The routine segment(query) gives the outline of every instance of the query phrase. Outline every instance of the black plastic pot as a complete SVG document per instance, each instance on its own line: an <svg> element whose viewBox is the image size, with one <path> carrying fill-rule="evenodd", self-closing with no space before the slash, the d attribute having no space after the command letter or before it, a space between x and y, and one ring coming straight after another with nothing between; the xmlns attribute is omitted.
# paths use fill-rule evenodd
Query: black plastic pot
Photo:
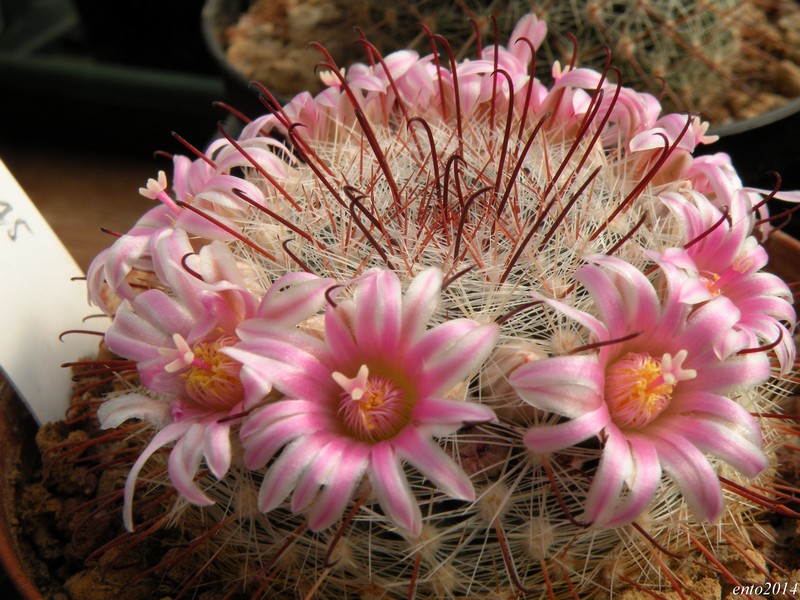
<svg viewBox="0 0 800 600"><path fill-rule="evenodd" d="M762 114L754 118L733 122L712 128L709 133L720 136L716 143L698 148L700 153L710 153L723 152L729 154L736 169L745 185L755 187L770 189L774 188L775 178L769 173L777 172L781 179L781 190L800 190L800 98L796 98L785 105ZM795 217L785 230L794 236L800 238L800 217ZM770 203L770 214L776 214L788 208L786 203L775 201Z"/></svg>
<svg viewBox="0 0 800 600"><path fill-rule="evenodd" d="M201 22L203 38L210 54L216 62L223 76L226 94L226 101L233 107L249 117L253 117L268 112L258 97L258 91L252 87L249 79L244 75L235 69L227 59L226 53L225 30L236 23L241 14L245 12L251 3L250 0L206 0L201 13ZM277 96L276 98L282 105L290 99Z"/></svg>

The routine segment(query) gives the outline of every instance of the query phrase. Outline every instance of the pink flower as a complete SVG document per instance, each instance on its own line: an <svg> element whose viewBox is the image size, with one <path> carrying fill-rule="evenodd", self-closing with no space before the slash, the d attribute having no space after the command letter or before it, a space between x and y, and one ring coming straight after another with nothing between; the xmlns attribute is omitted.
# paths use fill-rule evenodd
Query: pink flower
<svg viewBox="0 0 800 600"><path fill-rule="evenodd" d="M593 98L586 92L600 88L604 92L598 111L599 115L608 115L608 124L602 135L603 144L612 146L620 141L627 141L641 132L646 131L655 126L660 107L656 98L649 94L622 87L617 98L617 86L602 78L601 73L585 68L579 68L563 71L557 62L553 71L554 83L541 109L541 113L553 111L555 121L564 123L574 130L578 129L584 117L591 108Z"/></svg>
<svg viewBox="0 0 800 600"><path fill-rule="evenodd" d="M694 309L678 301L679 284L668 278L666 296L661 303L654 287L640 271L620 259L602 256L578 270L577 277L593 298L599 318L552 300L547 303L588 328L599 349L526 363L511 374L510 381L521 397L533 406L568 418L562 423L532 426L523 441L535 453L554 452L599 436L603 444L602 456L585 502L585 519L593 525L611 527L626 524L637 518L647 507L661 481L662 469L667 472L681 491L691 511L702 520L714 521L724 507L718 476L705 454L710 453L752 478L767 466L758 424L747 410L726 395L767 381L771 372L765 352L719 357L713 347L739 320L739 311L722 295Z"/></svg>
<svg viewBox="0 0 800 600"><path fill-rule="evenodd" d="M730 299L740 312L739 319L727 336L718 340L718 354L727 354L726 348L738 346L756 347L760 344L778 342L775 352L784 375L794 362L795 351L792 335L796 320L791 291L779 277L762 271L768 260L766 251L751 234L754 222L750 197L742 190L732 196L727 216L699 193L690 193L690 202L682 195L671 193L662 195L663 200L685 226L686 247L670 249L659 255L655 255L662 267L676 270L675 276L681 280L680 301L692 304L702 303L720 295Z"/></svg>
<svg viewBox="0 0 800 600"><path fill-rule="evenodd" d="M192 159L178 154L173 157L173 191L175 200L191 203L197 198L209 190L224 191L217 178L228 179L238 188L246 179L230 175L237 168L248 168L253 166L250 160L224 137L220 137L209 144L201 158ZM241 140L240 147L244 148L249 156L267 168L274 168L277 164L273 149L286 150L279 140L266 137L256 139ZM144 191L157 192L154 194L142 193L147 197L158 199L167 204L171 203L169 196L165 197L166 187L166 177L156 182L157 186L153 188L151 179ZM241 205L241 201L232 196L230 200L223 198L221 206L224 208L232 204ZM257 189L249 186L245 189L255 201L259 196Z"/></svg>
<svg viewBox="0 0 800 600"><path fill-rule="evenodd" d="M730 205L734 197L742 188L742 183L727 153L719 153L693 157L691 166L684 176L692 182L692 189L710 198L717 207L722 208ZM758 197L754 195L753 200Z"/></svg>
<svg viewBox="0 0 800 600"><path fill-rule="evenodd" d="M183 378L173 374L177 367L166 368L173 363L181 363L186 352L186 340L199 340L215 334L235 335L235 329L241 320L254 314L257 301L244 287L242 278L230 252L224 244L216 243L203 247L196 256L185 231L166 228L157 232L153 238L153 269L163 288L143 291L122 305L107 332L106 340L111 350L122 356L136 360L142 383L156 393L180 395L185 387ZM192 272L186 270L190 263ZM188 264L184 268L184 256Z"/></svg>
<svg viewBox="0 0 800 600"><path fill-rule="evenodd" d="M120 300L131 300L141 292L141 286L133 285L131 280L140 276L150 280L153 268L150 254L152 237L158 231L168 226L172 219L169 208L162 204L151 209L140 218L131 230L117 239L112 246L99 253L93 260L87 272L89 300L109 315L115 312Z"/></svg>
<svg viewBox="0 0 800 600"><path fill-rule="evenodd" d="M245 220L251 206L236 193L242 194L258 205L264 205L264 197L258 186L246 180L227 174L210 174L200 182L193 182L195 195L181 196L189 192L185 189L173 199L167 191L167 177L161 170L156 179L149 179L145 187L140 188L140 193L147 198L161 202L158 206L152 208L126 233L118 238L113 245L96 256L88 270L89 300L107 314L113 314L120 299L131 301L144 289L161 285L153 266L154 256L160 251L153 245L161 233L182 230L199 239L198 244L214 240L229 242L235 239L234 233L241 234L240 224ZM255 154L260 158L269 154L270 160L264 159L262 164L274 169L275 173L285 176L286 165L262 148L271 144L249 144L261 149ZM194 210L182 207L175 200L191 205ZM205 213L223 227L196 212ZM185 163L175 156L176 167ZM193 253L193 249L187 245L185 253ZM230 168L242 165L228 164ZM237 153L240 162L245 160Z"/></svg>
<svg viewBox="0 0 800 600"><path fill-rule="evenodd" d="M185 256L194 252L184 231L161 229L154 236L153 266L165 289L149 289L122 303L105 337L108 347L117 354L134 361L146 391L138 391L107 400L98 408L98 418L104 428L116 427L130 418L147 420L159 429L130 470L124 493L124 519L127 529L133 528L132 503L138 473L155 451L174 441L168 463L168 472L177 491L190 502L200 505L213 503L193 482L203 458L212 474L219 479L226 474L231 464L230 421L226 418L248 408L244 400L244 390L239 378L240 364L220 351L238 340L234 330L241 321L255 315L257 301L243 286L232 256L222 243L214 243L201 249L189 272L183 265Z"/></svg>
<svg viewBox="0 0 800 600"><path fill-rule="evenodd" d="M250 206L235 192L237 191L260 206L264 204L263 194L257 186L250 182L235 176L223 173L211 174L201 182L195 182L194 193L190 194L187 189L176 193L176 199L168 194L166 176L163 171L159 171L158 179L149 179L146 186L139 189L140 194L148 198L162 202L168 209L171 216L170 225L175 228L183 229L192 234L210 240L233 240L234 236L230 232L242 233L236 221L242 221ZM285 175L285 164L276 160L274 154L261 148L266 144L262 144L258 147L250 150L254 153L253 159L262 159L265 166L278 169L278 173ZM229 168L245 166L246 161L240 153L227 151L223 156L234 156L237 160L225 166ZM215 220L223 224L223 228L204 217L196 211L209 215ZM175 200L192 205L195 210L184 209ZM179 191L181 187L176 180L175 189ZM179 157L175 157L176 165L180 164Z"/></svg>
<svg viewBox="0 0 800 600"><path fill-rule="evenodd" d="M458 384L466 384L493 348L499 332L495 324L484 325L469 319L454 319L427 330L441 292L442 274L432 267L416 276L403 297L398 277L390 271L373 270L354 281L352 297L331 301L325 312L324 339L301 331L279 330L266 320L251 320L237 330L243 342L225 352L243 363L243 372L257 372L263 380L271 382L285 397L252 413L240 428L247 466L254 469L270 463L260 491L259 506L264 512L277 508L292 491L291 510L296 513L311 506L308 519L312 531L332 525L342 514L365 474L388 520L407 531L420 532L422 515L400 462L408 461L449 497L474 500L474 489L468 476L431 438L456 432L463 424L494 421L494 412L481 404L447 397Z"/></svg>
<svg viewBox="0 0 800 600"><path fill-rule="evenodd" d="M728 178L732 167L728 155L720 154L710 157L694 157L692 154L699 145L713 143L718 137L706 135L710 124L695 117L672 113L664 115L655 122L654 126L639 133L631 140L629 146L637 165L633 172L639 174L643 174L661 159L666 144L675 147L656 174L653 183L657 185L668 185L672 187L687 179L696 187L713 185L713 189L725 190L735 183ZM706 168L709 160L714 167L710 170ZM656 114L661 110L659 105Z"/></svg>

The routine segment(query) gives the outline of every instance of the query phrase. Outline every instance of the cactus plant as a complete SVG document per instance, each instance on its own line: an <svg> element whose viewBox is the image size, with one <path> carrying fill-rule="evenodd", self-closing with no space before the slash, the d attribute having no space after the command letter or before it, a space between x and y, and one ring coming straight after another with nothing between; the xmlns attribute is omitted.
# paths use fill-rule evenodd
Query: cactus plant
<svg viewBox="0 0 800 600"><path fill-rule="evenodd" d="M661 113L657 98L610 82L604 72L556 67L554 84L547 88L529 71L546 26L530 14L519 21L505 46L485 45L480 56L460 62L440 39L434 56L401 51L341 70L324 51L326 90L278 106L263 89L269 113L248 123L237 138L226 131L205 150L174 157L171 191L164 173L148 181L141 194L159 203L94 260L88 274L91 299L111 320L103 341L112 355L81 363L83 383L72 417L103 426L71 444L62 459L80 464L90 452L121 486L78 508L87 519L116 515L129 531L107 540L91 557L102 557L99 579L155 540L168 550L124 581L150 582L146 593L209 593L215 597L432 598L603 597L627 591L705 595L726 585L773 579L750 537L763 510L792 515L775 456L794 431L782 411L794 379L794 314L787 284L762 270L772 219L763 213L763 195L742 186L725 155L691 156L697 144L712 142L699 118Z"/></svg>
<svg viewBox="0 0 800 600"><path fill-rule="evenodd" d="M568 3L543 1L537 4L537 13L548 22L553 34L542 47L548 59L572 60L574 45L566 34L574 35L579 49L578 64L601 69L606 61L606 49L610 50L625 85L661 95L666 110L701 113L716 125L733 118L742 119L756 116L797 96L797 57L794 50L799 12L796 3L777 0L766 2L739 2L732 0L694 0L690 1L658 0L580 0Z"/></svg>

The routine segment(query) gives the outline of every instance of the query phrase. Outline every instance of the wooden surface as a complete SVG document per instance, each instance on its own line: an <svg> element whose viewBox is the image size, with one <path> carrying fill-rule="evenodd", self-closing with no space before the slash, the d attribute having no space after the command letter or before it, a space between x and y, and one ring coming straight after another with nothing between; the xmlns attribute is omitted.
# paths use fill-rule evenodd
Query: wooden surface
<svg viewBox="0 0 800 600"><path fill-rule="evenodd" d="M113 237L100 231L101 226L117 232L126 232L154 202L138 195L138 188L145 185L148 178L155 176L159 169L171 171L169 162L162 158L97 153L86 150L69 151L62 149L55 150L44 147L12 145L0 141L0 157L71 253L81 268L85 270L95 255L113 242Z"/></svg>

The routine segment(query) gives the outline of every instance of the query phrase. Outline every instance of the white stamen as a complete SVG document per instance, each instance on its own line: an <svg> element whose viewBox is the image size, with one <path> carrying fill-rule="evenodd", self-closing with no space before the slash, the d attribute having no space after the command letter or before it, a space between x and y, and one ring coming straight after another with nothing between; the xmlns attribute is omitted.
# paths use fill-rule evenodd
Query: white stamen
<svg viewBox="0 0 800 600"><path fill-rule="evenodd" d="M673 356L669 354L665 353L662 358L661 362L664 382L673 387L677 382L695 378L697 374L696 370L692 369L684 369L682 366L688 355L687 350L683 349Z"/></svg>
<svg viewBox="0 0 800 600"><path fill-rule="evenodd" d="M332 377L341 388L350 395L353 400L357 401L361 399L365 393L369 375L369 370L366 364L362 364L358 372L354 378L350 378L339 372L333 372Z"/></svg>
<svg viewBox="0 0 800 600"><path fill-rule="evenodd" d="M171 373L181 370L192 364L194 357L194 352L183 337L180 334L176 333L172 335L175 349L159 348L159 353L163 356L177 355L177 358L164 367L165 371Z"/></svg>
<svg viewBox="0 0 800 600"><path fill-rule="evenodd" d="M139 193L143 196L153 200L157 200L160 194L165 193L167 186L167 181L165 171L158 171L157 180L152 178L148 179L146 187L139 187Z"/></svg>

